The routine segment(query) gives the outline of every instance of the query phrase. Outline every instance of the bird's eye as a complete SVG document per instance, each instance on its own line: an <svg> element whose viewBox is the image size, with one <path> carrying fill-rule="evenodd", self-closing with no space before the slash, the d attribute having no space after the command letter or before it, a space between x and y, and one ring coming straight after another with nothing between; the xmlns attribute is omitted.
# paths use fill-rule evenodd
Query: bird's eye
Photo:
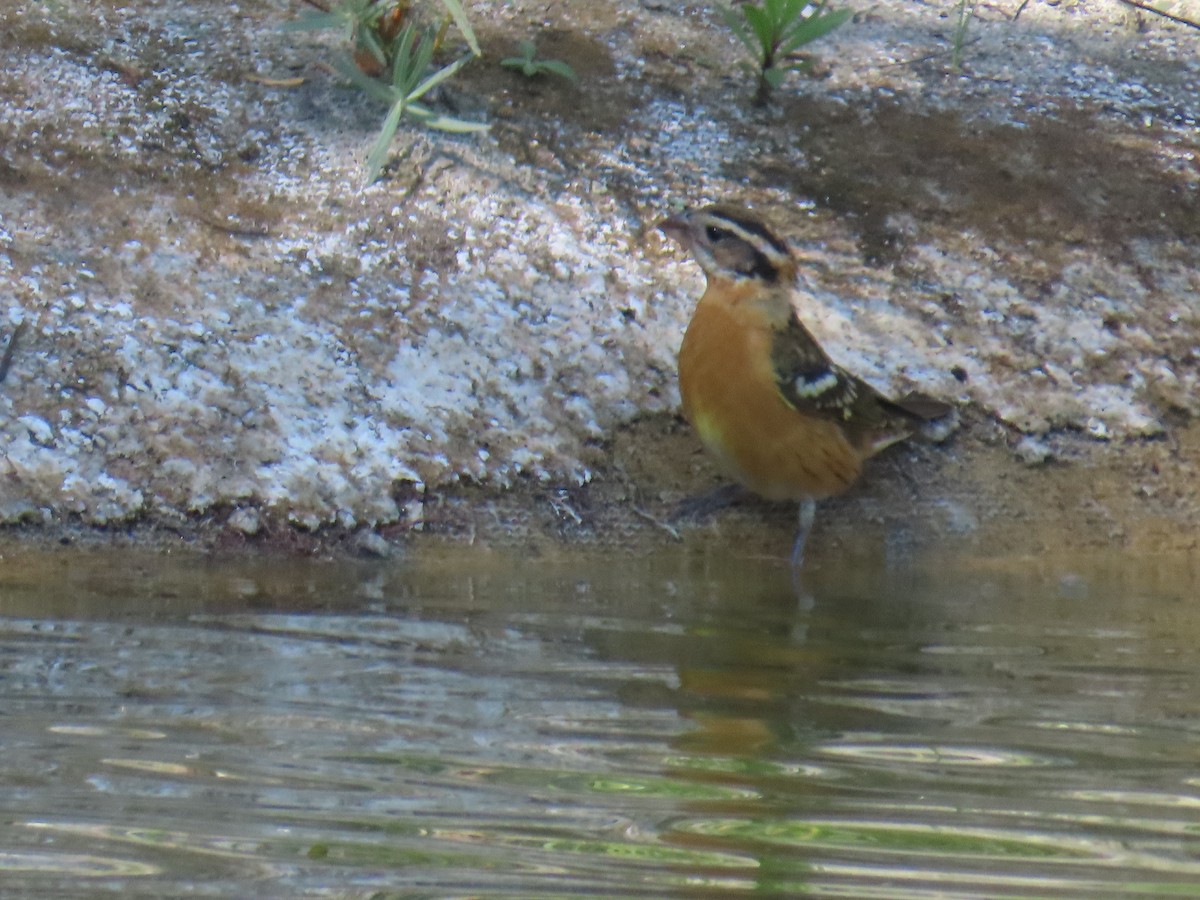
<svg viewBox="0 0 1200 900"><path fill-rule="evenodd" d="M730 232L717 226L710 225L706 229L706 235L709 240L715 242L730 236Z"/></svg>

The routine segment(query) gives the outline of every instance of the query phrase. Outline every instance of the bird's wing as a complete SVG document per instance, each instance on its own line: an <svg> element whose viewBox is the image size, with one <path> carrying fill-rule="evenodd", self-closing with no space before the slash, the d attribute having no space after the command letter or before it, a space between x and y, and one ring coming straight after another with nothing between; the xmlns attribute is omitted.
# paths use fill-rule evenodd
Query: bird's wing
<svg viewBox="0 0 1200 900"><path fill-rule="evenodd" d="M876 414L867 417L878 420L880 395L872 387L834 363L796 316L791 316L786 325L775 329L772 334L771 361L779 393L787 404L798 411L836 420L847 421L876 409Z"/></svg>
<svg viewBox="0 0 1200 900"><path fill-rule="evenodd" d="M787 405L801 414L820 417L839 424L850 443L870 455L908 436L925 424L953 413L951 404L916 394L910 394L896 400L889 399L866 382L834 363L794 313L785 324L772 330L771 362L779 395Z"/></svg>
<svg viewBox="0 0 1200 900"><path fill-rule="evenodd" d="M801 414L819 417L838 424L849 442L866 455L871 455L911 434L918 419L917 415L893 403L868 384L834 363L794 314L785 326L775 329L772 338L771 360L779 394L787 405Z"/></svg>

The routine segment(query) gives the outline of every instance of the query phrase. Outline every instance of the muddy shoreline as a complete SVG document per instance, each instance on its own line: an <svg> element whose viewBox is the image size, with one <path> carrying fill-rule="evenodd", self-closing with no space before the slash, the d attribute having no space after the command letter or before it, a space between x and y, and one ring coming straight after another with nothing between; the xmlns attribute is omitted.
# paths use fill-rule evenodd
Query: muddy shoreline
<svg viewBox="0 0 1200 900"><path fill-rule="evenodd" d="M805 319L837 360L885 391L921 390L959 405L963 426L945 445L897 447L848 495L823 506L813 553L859 543L960 546L1023 553L1061 545L1188 550L1200 516L1200 306L1200 68L1193 31L1118 4L1006 3L978 6L960 71L948 66L948 16L936 5L883 0L814 48L814 76L790 78L767 111L750 110L735 43L716 9L675 3L476 4L484 56L456 78L443 103L492 127L470 140L403 127L384 179L364 186L361 166L383 113L329 73L334 37L279 31L298 9L286 0L88 5L67 1L3 13L0 86L12 100L0 116L0 339L22 328L0 395L0 520L5 544L100 542L313 554L387 554L444 540L532 548L574 543L628 548L737 542L772 557L787 544L792 511L753 504L675 529L668 515L681 498L712 485L714 475L678 417L673 356L702 283L697 270L651 228L674 205L733 199L762 208L813 263L803 277ZM529 81L495 63L532 33L544 55L570 60L581 82Z"/></svg>
<svg viewBox="0 0 1200 900"><path fill-rule="evenodd" d="M1011 429L973 421L943 445L901 445L871 461L862 481L846 495L822 502L809 550L810 566L857 556L884 557L900 562L939 558L1011 559L1118 552L1143 556L1191 554L1200 542L1200 428L1191 426L1161 437L1101 446L1082 436L1062 437L1023 463L1014 451ZM307 530L265 516L255 535L231 524L227 509L190 517L150 517L103 529L80 522L56 522L39 527L11 526L0 532L0 553L32 548L52 550L144 548L222 557L246 554L399 560L456 546L536 559L580 550L636 556L659 552L694 554L715 551L761 558L766 566L786 563L796 512L789 504L772 504L748 498L698 519L673 519L680 502L722 484L681 420L666 415L627 426L611 442L612 464L587 485L521 484L501 491L482 484L427 492L421 499L420 524Z"/></svg>

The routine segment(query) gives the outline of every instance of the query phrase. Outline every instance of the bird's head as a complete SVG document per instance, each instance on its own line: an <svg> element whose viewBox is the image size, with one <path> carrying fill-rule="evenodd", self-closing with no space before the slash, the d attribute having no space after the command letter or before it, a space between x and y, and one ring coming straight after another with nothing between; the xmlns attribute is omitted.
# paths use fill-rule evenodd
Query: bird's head
<svg viewBox="0 0 1200 900"><path fill-rule="evenodd" d="M718 204L695 209L688 209L664 219L658 227L691 253L710 281L716 278L737 282L756 281L768 286L790 286L796 275L796 259L787 245L759 215L743 207Z"/></svg>

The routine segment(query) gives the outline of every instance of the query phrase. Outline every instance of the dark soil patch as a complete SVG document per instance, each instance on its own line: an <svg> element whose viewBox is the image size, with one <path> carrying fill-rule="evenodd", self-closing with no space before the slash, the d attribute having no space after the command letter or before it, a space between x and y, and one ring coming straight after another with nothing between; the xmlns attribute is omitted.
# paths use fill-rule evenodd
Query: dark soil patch
<svg viewBox="0 0 1200 900"><path fill-rule="evenodd" d="M789 149L732 166L732 173L755 185L790 190L857 222L865 257L882 263L896 260L903 250L903 238L890 222L897 213L912 217L924 227L956 231L971 230L990 240L1034 244L1043 247L1101 245L1123 254L1130 241L1148 237L1195 241L1200 238L1200 186L1197 178L1165 167L1156 135L1098 121L1095 112L1081 109L1021 125L991 123L965 111L933 112L890 101L864 109L796 96L785 101L780 119L784 137L773 139Z"/></svg>

